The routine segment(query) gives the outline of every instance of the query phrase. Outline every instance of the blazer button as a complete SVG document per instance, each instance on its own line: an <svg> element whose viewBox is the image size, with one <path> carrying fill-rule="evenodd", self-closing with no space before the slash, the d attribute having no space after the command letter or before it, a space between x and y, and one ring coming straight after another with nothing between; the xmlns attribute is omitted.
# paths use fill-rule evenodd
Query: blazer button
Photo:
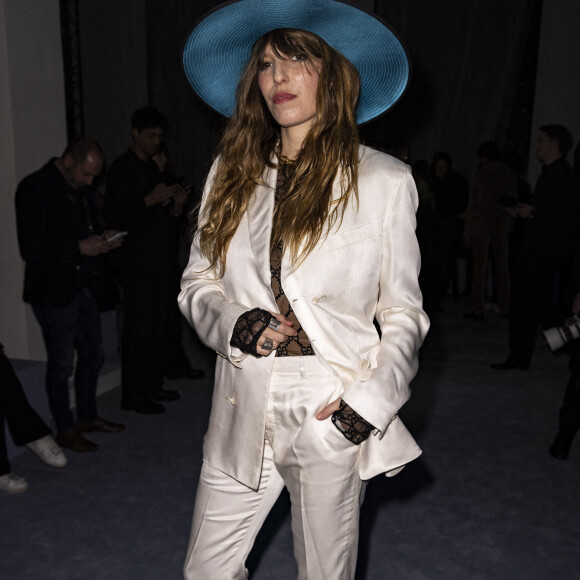
<svg viewBox="0 0 580 580"><path fill-rule="evenodd" d="M235 398L231 397L226 397L227 402L233 406L237 405L236 404L236 402Z"/></svg>
<svg viewBox="0 0 580 580"><path fill-rule="evenodd" d="M325 301L327 297L326 295L321 295L313 298L312 301L315 303L321 303Z"/></svg>
<svg viewBox="0 0 580 580"><path fill-rule="evenodd" d="M367 369L370 367L370 361L367 359L361 359L359 365L362 370Z"/></svg>

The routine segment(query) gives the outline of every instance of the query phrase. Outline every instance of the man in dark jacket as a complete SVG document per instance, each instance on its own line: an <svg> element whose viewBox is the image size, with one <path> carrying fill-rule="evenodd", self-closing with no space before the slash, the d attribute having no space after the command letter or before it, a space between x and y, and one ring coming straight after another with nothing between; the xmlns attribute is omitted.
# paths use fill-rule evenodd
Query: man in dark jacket
<svg viewBox="0 0 580 580"><path fill-rule="evenodd" d="M173 179L167 180L153 159L163 142L167 126L167 119L154 107L145 107L134 112L132 119L132 146L112 163L107 176L107 189L105 203L105 215L108 226L129 231L124 246L114 258L123 293L122 365L122 409L147 414L156 414L164 412L163 402L180 398L177 391L163 389L163 381L168 344L172 351L181 351L180 336L172 323L177 312L179 233L184 224L183 211L189 192ZM198 378L204 374L190 368L184 353L185 372L192 378Z"/></svg>
<svg viewBox="0 0 580 580"><path fill-rule="evenodd" d="M124 426L106 421L98 416L96 406L96 389L103 358L100 320L93 289L97 272L97 257L120 245L121 241L108 241L117 231L103 232L90 190L91 185L103 168L103 153L95 141L81 137L68 145L61 157L52 159L39 170L24 178L17 188L15 202L20 252L26 264L23 299L30 304L41 327L47 353L46 388L50 407L57 431L56 441L62 446L77 451L95 451L99 446L84 437L83 432L98 431L111 432L124 430ZM75 371L75 387L77 418L76 423L70 410L68 379Z"/></svg>
<svg viewBox="0 0 580 580"><path fill-rule="evenodd" d="M510 318L509 341L510 351L508 357L504 362L491 365L495 370L527 369L530 365L540 322L547 307L550 295L558 281L561 292L569 282L573 253L579 237L578 217L580 213L580 180L565 159L573 144L572 137L566 128L560 125L547 125L540 128L536 148L536 156L543 166L532 197L532 204L517 204L512 210L514 216L523 220L521 251L514 266L515 271Z"/></svg>

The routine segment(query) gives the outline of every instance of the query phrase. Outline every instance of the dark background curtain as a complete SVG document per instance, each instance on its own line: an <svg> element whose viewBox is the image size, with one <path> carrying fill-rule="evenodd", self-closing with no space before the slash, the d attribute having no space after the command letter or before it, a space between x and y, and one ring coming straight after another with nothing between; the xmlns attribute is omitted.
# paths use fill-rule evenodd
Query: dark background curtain
<svg viewBox="0 0 580 580"><path fill-rule="evenodd" d="M468 176L473 167L478 146L484 140L498 140L527 159L539 18L540 0L471 0L467 2L455 0L393 0L351 2L364 9L372 9L397 32L409 50L412 62L412 78L406 95L391 111L360 129L362 138L369 145L389 150L399 140L411 145L413 159L430 159L436 151L445 150L451 153L456 168ZM219 2L208 0L194 2L157 0L128 0L124 2L80 0L84 109L86 133L100 140L109 159L116 157L130 144L129 119L133 109L146 104L154 104L169 117L171 129L168 142L177 171L200 187L207 172L224 120L199 101L188 84L181 67L181 54L186 37L196 21Z"/></svg>

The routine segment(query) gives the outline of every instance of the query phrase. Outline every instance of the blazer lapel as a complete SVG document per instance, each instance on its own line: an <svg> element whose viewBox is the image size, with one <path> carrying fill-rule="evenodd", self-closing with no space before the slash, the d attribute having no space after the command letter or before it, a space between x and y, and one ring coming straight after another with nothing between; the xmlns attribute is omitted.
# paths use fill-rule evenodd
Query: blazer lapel
<svg viewBox="0 0 580 580"><path fill-rule="evenodd" d="M282 283L286 282L289 276L291 276L294 272L288 254L284 251L281 267L281 279ZM341 193L339 176L336 177L333 186L332 200L336 201L336 200L340 199ZM325 239L327 234L326 229L323 229L322 237L318 244L313 251L304 261L308 261L312 257L312 253L316 253L317 248ZM302 241L299 247L298 254L303 251L305 243Z"/></svg>
<svg viewBox="0 0 580 580"><path fill-rule="evenodd" d="M255 193L247 212L248 218L249 239L253 254L258 266L258 269L265 283L269 287L271 282L270 263L270 244L273 216L275 201L275 188L277 176L277 169L267 168L264 176L264 180L268 186L260 185L256 187Z"/></svg>

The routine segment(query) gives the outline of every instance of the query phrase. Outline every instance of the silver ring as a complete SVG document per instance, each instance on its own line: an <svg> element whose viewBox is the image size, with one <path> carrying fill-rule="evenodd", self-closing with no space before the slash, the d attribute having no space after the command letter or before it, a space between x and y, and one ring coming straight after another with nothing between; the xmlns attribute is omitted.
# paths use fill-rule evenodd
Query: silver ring
<svg viewBox="0 0 580 580"><path fill-rule="evenodd" d="M265 340L262 346L262 349L265 350L271 351L273 348L273 341L269 338L265 338Z"/></svg>
<svg viewBox="0 0 580 580"><path fill-rule="evenodd" d="M269 322L268 325L269 328L275 331L278 331L279 327L280 327L281 323L280 321L273 317L272 317Z"/></svg>

